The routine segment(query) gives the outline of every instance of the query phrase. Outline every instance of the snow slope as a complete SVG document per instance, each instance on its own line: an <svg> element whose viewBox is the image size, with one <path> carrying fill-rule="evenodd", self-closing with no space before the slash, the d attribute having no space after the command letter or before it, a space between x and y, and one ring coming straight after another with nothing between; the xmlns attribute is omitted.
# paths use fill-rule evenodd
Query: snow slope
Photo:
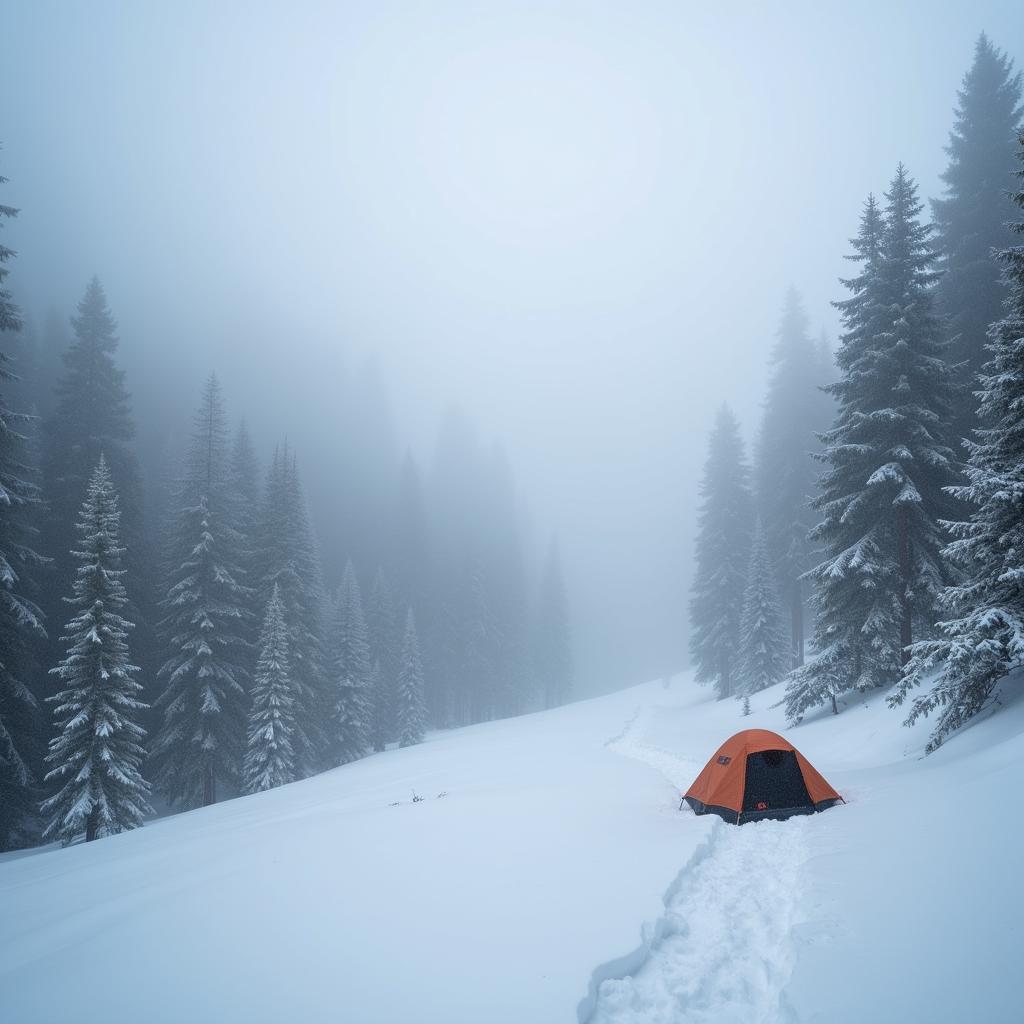
<svg viewBox="0 0 1024 1024"><path fill-rule="evenodd" d="M786 733L851 802L817 816L734 827L678 809L678 795L725 736L747 725L784 729L771 692L758 696L750 719L681 677L669 691L653 683L546 713L434 735L421 747L389 751L290 787L152 823L141 830L85 846L0 858L0 1020L22 1023L351 1021L355 1024L500 1024L684 1022L1011 1021L1022 1019L1014 973L1024 901L1014 871L1024 850L1014 799L1024 779L1024 703L1015 702L924 760L918 757L926 732L901 729L898 715L877 706L852 706L837 718L827 714Z"/></svg>

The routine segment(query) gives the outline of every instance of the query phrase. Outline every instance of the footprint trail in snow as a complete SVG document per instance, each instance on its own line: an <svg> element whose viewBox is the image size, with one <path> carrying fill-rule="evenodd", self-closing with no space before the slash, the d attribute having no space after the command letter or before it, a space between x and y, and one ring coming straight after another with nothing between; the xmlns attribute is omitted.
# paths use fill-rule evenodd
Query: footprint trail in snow
<svg viewBox="0 0 1024 1024"><path fill-rule="evenodd" d="M708 841L678 877L667 898L664 918L652 932L654 937L639 966L629 976L608 978L600 983L592 1013L584 1019L594 1024L777 1024L796 1020L785 1004L784 991L794 965L793 929L800 921L801 872L808 855L807 817L781 822L768 821L735 827L715 819ZM620 753L646 761L679 786L691 773L691 763L644 743L642 717L611 747Z"/></svg>

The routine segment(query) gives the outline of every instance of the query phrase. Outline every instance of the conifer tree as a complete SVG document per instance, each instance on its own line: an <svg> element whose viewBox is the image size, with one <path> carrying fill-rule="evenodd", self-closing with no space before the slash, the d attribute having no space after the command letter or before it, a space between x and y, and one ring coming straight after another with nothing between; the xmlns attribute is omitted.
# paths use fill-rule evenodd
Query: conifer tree
<svg viewBox="0 0 1024 1024"><path fill-rule="evenodd" d="M7 394L16 380L8 355L8 338L22 326L19 311L4 283L9 272L5 264L16 254L0 242L0 366L0 563L0 853L28 841L26 828L34 809L33 739L38 705L27 681L38 645L46 638L43 615L35 600L34 571L45 561L36 552L36 529L34 524L41 507L28 445L29 416L8 406ZM0 222L17 214L14 208L0 204ZM8 180L0 176L0 186Z"/></svg>
<svg viewBox="0 0 1024 1024"><path fill-rule="evenodd" d="M122 533L127 549L127 589L133 600L133 611L148 604L148 572L145 559L141 515L141 489L136 458L128 446L135 433L123 373L114 362L119 343L115 322L99 279L93 276L71 322L74 332L74 342L63 354L64 371L56 386L56 407L44 427L43 490L48 509L43 541L54 556L54 582L70 578L75 570L69 553L75 546L75 522L85 494L89 474L103 453L121 504ZM49 603L50 612L57 613L63 596L55 590Z"/></svg>
<svg viewBox="0 0 1024 1024"><path fill-rule="evenodd" d="M415 745L423 741L426 727L426 708L423 691L424 687L423 673L414 615L410 608L407 612L396 691L396 721L399 747Z"/></svg>
<svg viewBox="0 0 1024 1024"><path fill-rule="evenodd" d="M996 686L1008 673L1024 665L1024 570L1020 554L1024 551L1024 247L1024 243L1000 251L1008 293L1004 318L991 326L989 356L980 378L977 440L968 444L967 483L952 490L972 512L968 521L949 524L954 538L944 552L962 570L962 577L942 593L941 607L948 617L938 623L938 637L914 644L912 658L890 703L898 706L938 668L938 674L931 688L913 700L907 724L935 712L939 715L927 749L933 750L950 734L991 703ZM1024 211L1024 188L1013 195L1014 202ZM1024 218L1013 227L1024 242ZM1018 155L1024 165L1024 133ZM1017 175L1024 181L1024 168Z"/></svg>
<svg viewBox="0 0 1024 1024"><path fill-rule="evenodd" d="M812 544L808 536L816 521L810 503L815 491L817 473L812 451L816 434L828 427L828 420L823 420L819 386L827 381L820 374L820 358L808 334L806 317L796 290L789 289L771 358L772 369L756 451L755 487L758 510L763 521L767 547L789 615L791 637L790 668L801 665L804 657L804 573L811 565Z"/></svg>
<svg viewBox="0 0 1024 1024"><path fill-rule="evenodd" d="M535 671L545 708L552 708L567 702L571 693L573 672L568 599L562 572L559 545L553 537L549 545L544 567L534 635L534 659Z"/></svg>
<svg viewBox="0 0 1024 1024"><path fill-rule="evenodd" d="M227 466L227 489L228 501L232 510L233 526L238 535L241 552L251 578L256 579L256 552L260 502L260 469L247 426L244 420L239 425L232 443Z"/></svg>
<svg viewBox="0 0 1024 1024"><path fill-rule="evenodd" d="M894 685L914 637L928 635L932 628L937 596L950 575L941 551L939 519L949 505L942 489L954 480L955 464L944 436L952 390L950 369L944 360L939 323L933 311L934 255L928 243L929 230L917 220L921 209L915 185L901 164L889 190L884 218L871 198L866 205L853 258L861 263L861 273L845 283L853 295L839 305L846 329L837 358L843 377L829 388L840 408L833 428L824 435L822 493L814 503L822 518L813 535L823 544L825 559L808 574L818 585L815 637L817 659L792 674L785 701L788 718L797 722L808 708L828 701L838 710L836 698L847 689Z"/></svg>
<svg viewBox="0 0 1024 1024"><path fill-rule="evenodd" d="M219 782L233 787L238 779L245 739L245 688L247 681L245 643L240 634L248 591L238 580L240 570L224 557L217 526L204 495L196 506L183 510L179 517L179 537L193 537L192 550L171 577L165 607L167 614L163 627L168 638L169 656L159 671L167 686L157 701L163 720L153 746L158 784L170 801L188 807L216 803Z"/></svg>
<svg viewBox="0 0 1024 1024"><path fill-rule="evenodd" d="M749 471L745 461L738 423L726 405L718 412L712 433L700 491L702 502L699 513L695 576L692 589L690 651L696 666L696 681L713 685L719 699L731 696L736 688L736 655L739 643L740 620L749 554L752 519L752 500L749 487Z"/></svg>
<svg viewBox="0 0 1024 1024"><path fill-rule="evenodd" d="M261 574L259 543L259 521L261 502L261 486L259 465L247 426L243 419L235 433L228 457L227 470L227 502L234 539L237 546L237 561L244 571L244 578L250 589L250 597L247 606L249 612L247 627L244 631L245 638L250 644L251 670L258 655L258 633L266 611L267 599L259 585Z"/></svg>
<svg viewBox="0 0 1024 1024"><path fill-rule="evenodd" d="M22 326L22 318L19 308L14 302L10 290L4 283L9 273L8 268L4 265L17 254L8 247L0 242L0 331L7 332L17 332ZM19 211L15 208L7 205L0 204L0 218L14 219ZM0 175L0 185L6 184L8 179Z"/></svg>
<svg viewBox="0 0 1024 1024"><path fill-rule="evenodd" d="M45 761L52 766L45 779L59 784L59 790L41 805L48 822L44 834L68 845L84 833L86 842L138 826L151 810L147 800L149 786L141 774L144 732L137 720L145 705L139 699L141 685L133 678L138 669L130 662L128 635L133 625L122 616L126 603L118 500L105 459L101 456L90 480L78 523L79 541L73 553L79 564L68 603L76 611L60 639L68 645L63 660L52 671L63 688L54 696L56 731Z"/></svg>
<svg viewBox="0 0 1024 1024"><path fill-rule="evenodd" d="M292 453L285 444L275 452L268 474L259 528L259 592L267 601L276 583L279 588L290 645L291 674L295 695L295 746L298 775L304 777L333 763L334 747L328 741L325 726L334 710L336 691L325 683L323 613L325 600L319 556L312 534L296 461Z"/></svg>
<svg viewBox="0 0 1024 1024"><path fill-rule="evenodd" d="M400 640L393 595L385 572L381 567L375 576L366 610L367 628L370 660L374 667L372 731L371 739L374 750L381 751L394 736L395 729L394 714L395 689L400 650Z"/></svg>
<svg viewBox="0 0 1024 1024"><path fill-rule="evenodd" d="M252 793L275 788L296 780L295 753L292 741L295 729L294 712L295 707L294 692L290 677L288 640L284 617L284 608L276 585L271 594L258 644L259 652L252 690L252 701L249 717L246 754L244 761L244 785L247 792Z"/></svg>
<svg viewBox="0 0 1024 1024"><path fill-rule="evenodd" d="M215 803L219 782L233 788L239 779L246 734L244 689L249 679L250 656L248 638L252 593L245 581L240 538L234 524L236 508L230 488L228 430L221 389L213 373L204 384L176 495L166 558L168 569L162 628L165 657L158 674L167 687L155 703L162 717L153 746L159 785L171 801L187 807Z"/></svg>
<svg viewBox="0 0 1024 1024"><path fill-rule="evenodd" d="M1012 60L994 46L983 32L976 42L973 62L959 89L956 118L947 149L950 163L942 176L946 187L944 198L932 202L933 217L938 231L936 243L944 273L937 286L939 311L946 316L951 344L948 361L957 365L959 384L954 404L952 439L957 447L962 438L969 438L976 423L975 378L984 360L988 326L999 317L1005 292L991 252L1013 244L1005 223L1004 193L1011 187L1015 139L1022 115L1020 74L1015 74Z"/></svg>
<svg viewBox="0 0 1024 1024"><path fill-rule="evenodd" d="M755 523L740 625L736 692L744 698L778 683L789 668L789 645L780 619L778 595L763 526L759 519Z"/></svg>
<svg viewBox="0 0 1024 1024"><path fill-rule="evenodd" d="M334 645L333 671L337 686L333 719L333 737L336 764L342 764L361 758L370 746L373 708L370 687L371 664L369 642L359 586L353 564L348 560L339 591L333 641Z"/></svg>

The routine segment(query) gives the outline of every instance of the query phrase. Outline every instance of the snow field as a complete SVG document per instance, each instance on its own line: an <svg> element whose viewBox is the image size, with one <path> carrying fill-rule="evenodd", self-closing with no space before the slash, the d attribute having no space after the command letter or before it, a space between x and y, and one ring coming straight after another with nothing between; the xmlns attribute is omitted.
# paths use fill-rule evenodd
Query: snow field
<svg viewBox="0 0 1024 1024"><path fill-rule="evenodd" d="M1014 1023L1021 1019L1017 982L1024 899L1017 883L1024 839L1015 808L1024 775L1024 703L1008 689L1003 711L983 718L928 759L919 757L929 726L907 731L876 696L786 730L774 690L755 695L750 718L682 677L666 692L658 682L548 712L429 736L424 744L373 756L301 783L171 818L92 844L0 858L0 1020L26 1024L123 1024L218 1020L218 1024L355 1021L361 1024L690 1024L746 1022L810 1024ZM737 827L678 808L679 794L727 735L747 726L783 731L850 802L820 815ZM91 996L98 976L103 978L103 1000Z"/></svg>

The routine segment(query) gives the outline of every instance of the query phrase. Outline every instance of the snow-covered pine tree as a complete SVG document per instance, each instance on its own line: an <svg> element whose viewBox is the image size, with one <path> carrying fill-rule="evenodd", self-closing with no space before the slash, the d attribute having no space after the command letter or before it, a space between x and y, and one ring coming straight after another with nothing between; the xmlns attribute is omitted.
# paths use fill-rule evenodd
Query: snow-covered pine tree
<svg viewBox="0 0 1024 1024"><path fill-rule="evenodd" d="M239 778L246 734L244 689L249 679L250 652L247 636L251 614L251 590L245 583L240 537L234 525L235 506L230 489L228 431L221 390L215 374L205 381L178 487L168 543L166 596L162 604L166 616L161 625L166 656L158 672L167 685L155 704L163 717L152 746L158 784L171 801L187 807L216 802L218 781L234 788Z"/></svg>
<svg viewBox="0 0 1024 1024"><path fill-rule="evenodd" d="M562 571L559 546L556 537L551 538L546 556L533 634L534 654L533 658L535 675L539 685L545 708L552 708L567 702L571 693L573 672L569 604Z"/></svg>
<svg viewBox="0 0 1024 1024"><path fill-rule="evenodd" d="M957 446L961 438L969 438L976 424L975 378L986 358L985 349L989 325L999 318L1005 293L992 252L1014 244L1005 224L1003 196L1011 186L1017 130L1021 120L1021 76L1014 73L1012 59L1001 53L982 32L976 43L974 58L959 91L956 118L947 149L949 164L942 176L946 186L944 198L931 202L937 232L936 247L941 256L942 277L937 284L938 308L948 319L949 361L957 366L958 389L954 400L952 438Z"/></svg>
<svg viewBox="0 0 1024 1024"><path fill-rule="evenodd" d="M292 741L295 729L294 712L294 691L290 677L288 639L279 589L275 586L271 594L258 644L259 652L251 694L252 700L248 722L247 747L243 766L244 788L250 793L272 789L296 780L295 752Z"/></svg>
<svg viewBox="0 0 1024 1024"><path fill-rule="evenodd" d="M336 765L362 758L371 744L372 714L372 695L369 688L371 671L370 650L360 590L353 563L350 558L344 571L337 602L337 614L333 639L333 671L336 689L332 729Z"/></svg>
<svg viewBox="0 0 1024 1024"><path fill-rule="evenodd" d="M43 427L43 492L48 512L43 521L42 544L55 560L43 605L54 622L63 620L64 582L74 576L75 565L70 553L77 543L75 524L86 492L88 478L103 453L121 504L121 534L126 547L126 586L131 602L128 613L136 624L133 650L141 665L153 656L152 623L152 572L143 529L141 482L136 458L130 447L135 431L124 374L114 362L119 345L117 326L99 279L92 277L71 321L75 338L63 355L63 372L56 384L56 405ZM53 664L62 653L56 639L49 652Z"/></svg>
<svg viewBox="0 0 1024 1024"><path fill-rule="evenodd" d="M299 777L305 777L322 768L336 764L334 746L328 741L326 727L334 708L336 691L325 683L324 660L324 613L325 599L319 557L313 537L294 455L286 444L275 451L269 471L258 531L259 571L259 592L268 601L275 583L279 588L290 645L291 674L295 695L296 732L294 742Z"/></svg>
<svg viewBox="0 0 1024 1024"><path fill-rule="evenodd" d="M695 571L690 609L691 632L690 651L695 664L697 681L713 685L720 700L734 694L736 685L736 663L752 523L752 500L749 484L749 472L745 459L737 421L728 407L723 405L717 414L700 489L702 500L699 513Z"/></svg>
<svg viewBox="0 0 1024 1024"><path fill-rule="evenodd" d="M234 539L237 546L237 561L244 571L244 579L251 592L247 606L249 613L243 634L250 645L250 672L254 671L255 660L258 656L258 636L266 611L267 603L259 585L261 573L258 531L261 499L260 468L245 420L239 424L233 439L227 461L227 502Z"/></svg>
<svg viewBox="0 0 1024 1024"><path fill-rule="evenodd" d="M247 654L239 629L244 617L248 590L236 580L240 569L225 559L215 522L204 495L196 506L181 511L178 526L179 537L193 537L192 550L171 577L167 598L163 603L167 613L163 628L168 638L169 656L159 671L167 686L156 702L164 718L153 745L157 784L171 802L187 807L212 804L217 800L218 782L234 787L238 779L245 740L245 686L248 680L244 664Z"/></svg>
<svg viewBox="0 0 1024 1024"><path fill-rule="evenodd" d="M0 336L5 340L0 352L0 542L0 852L20 846L32 838L24 830L34 811L32 752L37 703L26 680L34 660L34 650L46 637L42 613L33 599L35 588L32 571L44 561L35 551L37 533L34 520L40 513L39 491L30 462L27 432L30 416L9 407L6 395L15 380L7 350L7 339L22 326L19 311L4 283L9 272L5 264L15 253L0 242ZM14 208L0 204L0 222L17 214ZM8 180L0 175L0 186Z"/></svg>
<svg viewBox="0 0 1024 1024"><path fill-rule="evenodd" d="M43 836L58 839L66 846L84 834L85 841L137 827L151 810L148 803L149 784L142 777L144 731L137 720L145 705L138 699L142 688L134 677L138 670L130 661L128 635L133 625L121 615L127 604L122 557L119 502L103 455L91 476L78 522L79 541L73 553L79 564L68 603L76 611L60 640L68 645L63 660L50 672L58 678L62 689L53 697L56 732L45 761L52 766L45 779L60 786L42 805L42 811L48 820Z"/></svg>
<svg viewBox="0 0 1024 1024"><path fill-rule="evenodd" d="M257 536L261 495L260 488L260 469L247 426L244 420L239 425L232 443L227 466L227 498L232 511L233 527L238 535L241 557L247 567L247 575L251 580L256 578ZM254 596L254 609L259 604Z"/></svg>
<svg viewBox="0 0 1024 1024"><path fill-rule="evenodd" d="M411 607L407 612L396 690L396 722L399 747L415 745L423 741L426 727L426 708L423 691L424 687L423 672L414 615Z"/></svg>
<svg viewBox="0 0 1024 1024"><path fill-rule="evenodd" d="M373 750L384 751L386 743L393 739L395 731L394 705L400 642L393 593L383 568L379 568L374 579L366 609L367 628L370 659L374 669L372 692L373 706L371 737Z"/></svg>
<svg viewBox="0 0 1024 1024"><path fill-rule="evenodd" d="M796 290L788 290L771 358L772 367L756 449L755 466L755 488L757 508L764 524L767 547L789 617L791 638L788 668L798 667L804 660L804 573L811 566L812 544L808 536L816 520L810 501L816 489L817 470L812 452L816 435L829 425L823 414L820 386L828 381L820 374L820 360L807 329L806 316Z"/></svg>
<svg viewBox="0 0 1024 1024"><path fill-rule="evenodd" d="M952 390L951 372L944 359L939 323L933 311L934 255L929 245L929 227L920 224L917 189L901 164L889 190L884 218L871 198L866 205L853 258L862 264L860 274L845 282L853 296L838 304L846 328L837 360L843 376L828 388L840 403L835 425L823 436L826 447L820 458L827 466L815 506L823 518L812 535L823 544L825 559L808 574L818 586L815 634L816 659L791 675L785 702L789 720L798 721L807 709L830 700L836 712L836 697L847 690L894 685L913 639L932 632L938 595L950 576L943 554L939 520L950 504L942 490L954 480L955 464L944 436Z"/></svg>
<svg viewBox="0 0 1024 1024"><path fill-rule="evenodd" d="M741 618L735 692L744 699L749 710L749 695L774 685L782 679L790 667L790 647L780 618L778 592L776 588L773 568L769 556L764 528L758 518L754 530Z"/></svg>
<svg viewBox="0 0 1024 1024"><path fill-rule="evenodd" d="M962 578L942 593L941 607L950 617L938 623L938 637L916 643L899 688L889 700L893 706L902 704L912 689L926 682L937 666L938 675L930 689L914 699L906 724L937 711L939 715L928 746L929 752L991 702L997 683L1013 670L1024 666L1024 570L1020 554L1024 551L1024 244L1003 249L999 254L1009 292L1004 317L990 329L989 358L980 377L977 441L968 444L967 483L952 490L972 510L969 521L949 524L954 537L944 552L962 571ZM1024 189L1014 192L1013 201L1024 211ZM1024 242L1024 218L1013 227ZM1024 134L1020 135L1019 157L1024 165ZM1024 181L1024 168L1017 175Z"/></svg>

